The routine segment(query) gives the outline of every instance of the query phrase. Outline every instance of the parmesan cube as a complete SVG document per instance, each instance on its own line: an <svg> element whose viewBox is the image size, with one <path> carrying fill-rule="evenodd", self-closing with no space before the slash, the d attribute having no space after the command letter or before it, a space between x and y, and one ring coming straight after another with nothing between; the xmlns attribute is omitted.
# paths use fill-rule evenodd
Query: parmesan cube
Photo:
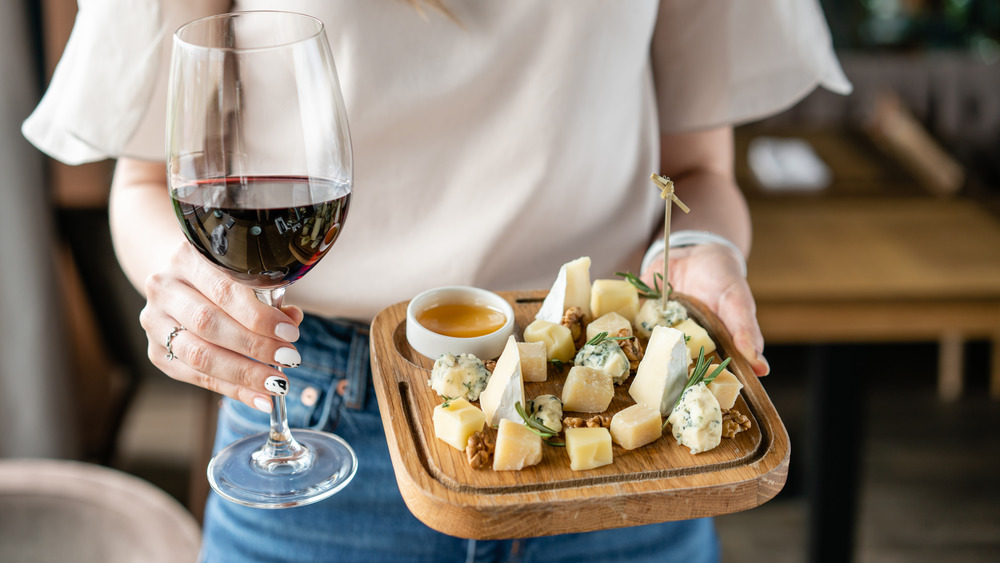
<svg viewBox="0 0 1000 563"><path fill-rule="evenodd" d="M571 362L576 351L571 332L569 328L562 325L539 319L532 322L524 329L523 337L526 342L543 342L546 349L546 359L551 360L555 359L564 362Z"/></svg>
<svg viewBox="0 0 1000 563"><path fill-rule="evenodd" d="M569 372L563 385L562 396L563 407L564 411L595 413L605 412L610 404L614 396L614 387L611 375L604 371L584 366L574 366Z"/></svg>
<svg viewBox="0 0 1000 563"><path fill-rule="evenodd" d="M611 421L609 430L613 439L625 449L632 450L652 442L660 438L662 434L662 420L658 410L636 404L622 410L614 415Z"/></svg>
<svg viewBox="0 0 1000 563"><path fill-rule="evenodd" d="M494 456L493 469L497 471L512 470L519 470L525 467L538 464L542 458L542 442L541 437L533 433L523 424L506 419L502 419L499 425Z"/></svg>
<svg viewBox="0 0 1000 563"><path fill-rule="evenodd" d="M622 329L627 330L627 336L632 336L632 326L628 319L615 312L610 312L596 319L587 325L586 332L586 340L590 341L598 334L606 331L609 337L617 337Z"/></svg>
<svg viewBox="0 0 1000 563"><path fill-rule="evenodd" d="M518 342L517 345L519 353L523 380L526 382L543 382L547 380L548 365L546 348L544 342Z"/></svg>
<svg viewBox="0 0 1000 563"><path fill-rule="evenodd" d="M675 325L674 327L684 333L689 356L693 360L697 360L701 348L704 347L706 357L716 350L716 345L711 339L705 329L699 325L692 319L689 318Z"/></svg>
<svg viewBox="0 0 1000 563"><path fill-rule="evenodd" d="M481 431L485 424L485 414L462 397L447 402L448 406L439 405L434 408L432 417L435 436L446 443L461 451L465 451L470 436L476 432Z"/></svg>
<svg viewBox="0 0 1000 563"><path fill-rule="evenodd" d="M639 298L637 290L632 284L625 280L609 279L602 279L593 281L591 293L591 311L595 318L599 317L612 312L616 312L631 322L633 322L639 310Z"/></svg>
<svg viewBox="0 0 1000 563"><path fill-rule="evenodd" d="M739 394L743 386L733 373L724 369L714 380L707 385L708 389L713 393L718 401L722 410L727 410L732 409ZM711 364L706 373L711 374L719 367L719 364Z"/></svg>
<svg viewBox="0 0 1000 563"><path fill-rule="evenodd" d="M588 470L613 463L612 442L611 435L607 428L600 427L594 428L582 428L568 428L565 432L566 448L570 458L570 468L575 471Z"/></svg>

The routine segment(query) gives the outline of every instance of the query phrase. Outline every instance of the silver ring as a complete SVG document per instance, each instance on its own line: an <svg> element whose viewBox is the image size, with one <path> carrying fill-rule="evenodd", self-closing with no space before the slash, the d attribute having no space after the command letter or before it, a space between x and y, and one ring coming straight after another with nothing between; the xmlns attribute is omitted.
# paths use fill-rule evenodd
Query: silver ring
<svg viewBox="0 0 1000 563"><path fill-rule="evenodd" d="M180 331L185 330L183 326L174 327L167 337L165 346L167 351L166 357L167 361L170 361L177 357L174 353L172 349L172 341L177 335Z"/></svg>

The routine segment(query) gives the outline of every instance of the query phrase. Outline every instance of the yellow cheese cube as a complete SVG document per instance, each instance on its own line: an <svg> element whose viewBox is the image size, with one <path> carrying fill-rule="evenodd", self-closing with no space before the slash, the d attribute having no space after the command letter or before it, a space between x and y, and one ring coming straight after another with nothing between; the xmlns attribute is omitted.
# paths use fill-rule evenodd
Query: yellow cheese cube
<svg viewBox="0 0 1000 563"><path fill-rule="evenodd" d="M594 428L568 428L565 432L566 448L570 458L570 466L573 471L587 470L613 463L612 444L611 435L607 428L600 427Z"/></svg>
<svg viewBox="0 0 1000 563"><path fill-rule="evenodd" d="M602 279L593 281L591 293L591 310L595 319L611 312L615 312L627 319L631 324L634 320L639 309L639 297L636 288L626 280L608 279Z"/></svg>
<svg viewBox="0 0 1000 563"><path fill-rule="evenodd" d="M508 470L519 470L525 467L538 464L542 458L542 442L541 437L533 433L523 424L506 419L502 419L499 425L494 456L493 469L497 471Z"/></svg>
<svg viewBox="0 0 1000 563"><path fill-rule="evenodd" d="M701 347L704 347L706 356L716 350L716 345L711 339L705 329L698 325L693 319L689 318L673 326L684 333L690 358L695 361L698 358Z"/></svg>
<svg viewBox="0 0 1000 563"><path fill-rule="evenodd" d="M564 384L561 397L564 411L596 413L604 412L610 404L614 396L614 388L612 376L604 371L584 366L575 366L570 369Z"/></svg>
<svg viewBox="0 0 1000 563"><path fill-rule="evenodd" d="M743 385L730 370L723 370L714 380L707 385L708 389L713 393L718 401L722 410L732 409ZM711 364L707 372L709 374L713 373L719 366L719 364Z"/></svg>
<svg viewBox="0 0 1000 563"><path fill-rule="evenodd" d="M609 428L612 438L625 449L632 450L657 440L662 434L662 422L659 410L636 404L622 410L613 416Z"/></svg>
<svg viewBox="0 0 1000 563"><path fill-rule="evenodd" d="M546 348L544 342L518 342L517 345L519 353L522 373L522 377L525 382L544 382L547 378L548 361Z"/></svg>
<svg viewBox="0 0 1000 563"><path fill-rule="evenodd" d="M470 436L476 432L481 431L485 424L485 416L483 412L463 398L457 398L447 402L447 407L442 404L434 408L432 418L435 436L458 450L465 451Z"/></svg>
<svg viewBox="0 0 1000 563"><path fill-rule="evenodd" d="M591 340L598 334L606 331L609 337L617 337L622 329L627 330L627 336L632 336L632 324L623 316L615 312L610 312L596 319L587 325L586 334L587 341Z"/></svg>
<svg viewBox="0 0 1000 563"><path fill-rule="evenodd" d="M569 328L562 325L539 319L532 322L524 329L524 342L544 342L547 360L555 359L564 362L571 362L576 351L571 332Z"/></svg>

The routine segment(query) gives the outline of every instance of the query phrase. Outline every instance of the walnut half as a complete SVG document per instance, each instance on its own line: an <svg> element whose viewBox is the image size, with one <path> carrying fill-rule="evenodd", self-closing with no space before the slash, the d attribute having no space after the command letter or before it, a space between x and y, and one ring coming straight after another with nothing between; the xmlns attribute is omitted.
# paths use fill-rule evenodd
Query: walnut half
<svg viewBox="0 0 1000 563"><path fill-rule="evenodd" d="M604 414L598 414L585 420L578 417L565 417L563 420L563 428L579 428L584 427L591 428L604 427L606 428L610 426L611 416Z"/></svg>
<svg viewBox="0 0 1000 563"><path fill-rule="evenodd" d="M586 333L584 327L584 315L582 310L579 306L574 306L566 309L560 324L570 329L574 344L578 349L583 346L586 340Z"/></svg>
<svg viewBox="0 0 1000 563"><path fill-rule="evenodd" d="M751 423L748 417L733 408L722 412L722 437L727 438L733 438L740 432L747 430L751 427Z"/></svg>
<svg viewBox="0 0 1000 563"><path fill-rule="evenodd" d="M630 366L630 370L634 371L638 369L638 366L642 359L644 354L642 347L637 338L626 329L621 329L617 336L625 339L616 341L625 354L629 361Z"/></svg>
<svg viewBox="0 0 1000 563"><path fill-rule="evenodd" d="M482 431L473 433L469 438L466 449L466 455L472 469L479 469L488 463L490 455L494 452L495 445L490 437Z"/></svg>

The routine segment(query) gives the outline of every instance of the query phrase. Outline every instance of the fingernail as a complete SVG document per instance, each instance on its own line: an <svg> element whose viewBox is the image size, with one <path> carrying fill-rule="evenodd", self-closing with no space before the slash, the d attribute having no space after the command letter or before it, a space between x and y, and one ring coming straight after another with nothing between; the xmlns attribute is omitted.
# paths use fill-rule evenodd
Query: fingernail
<svg viewBox="0 0 1000 563"><path fill-rule="evenodd" d="M282 396L288 393L288 380L281 377L275 376L270 376L265 380L264 385L267 390Z"/></svg>
<svg viewBox="0 0 1000 563"><path fill-rule="evenodd" d="M274 359L276 362L287 367L297 367L301 362L301 356L294 348L279 348L275 354Z"/></svg>
<svg viewBox="0 0 1000 563"><path fill-rule="evenodd" d="M272 404L270 400L262 397L256 397L253 401L254 406L259 410L266 413L270 413L272 410Z"/></svg>
<svg viewBox="0 0 1000 563"><path fill-rule="evenodd" d="M289 342L293 342L299 339L299 331L297 327L288 323L279 323L275 329L275 333L277 337Z"/></svg>

